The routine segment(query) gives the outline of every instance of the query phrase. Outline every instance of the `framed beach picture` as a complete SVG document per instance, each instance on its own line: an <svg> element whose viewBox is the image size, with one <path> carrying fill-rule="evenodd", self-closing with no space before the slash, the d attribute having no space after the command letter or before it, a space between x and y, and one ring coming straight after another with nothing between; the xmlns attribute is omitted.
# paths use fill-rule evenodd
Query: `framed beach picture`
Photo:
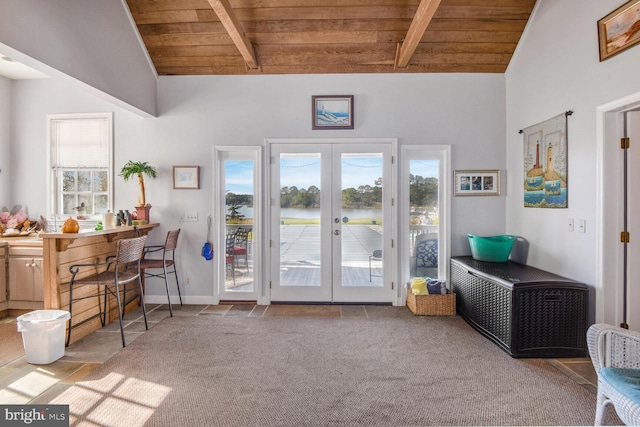
<svg viewBox="0 0 640 427"><path fill-rule="evenodd" d="M312 130L329 129L354 129L354 110L353 112L354 99L354 95L326 95L322 96L312 96Z"/></svg>
<svg viewBox="0 0 640 427"><path fill-rule="evenodd" d="M500 195L500 170L456 170L454 173L454 196L496 196Z"/></svg>
<svg viewBox="0 0 640 427"><path fill-rule="evenodd" d="M598 21L598 33L599 41L600 61L603 61L639 43L640 41L640 0L631 0L616 9Z"/></svg>
<svg viewBox="0 0 640 427"><path fill-rule="evenodd" d="M200 175L199 166L173 166L173 189L200 189L199 175Z"/></svg>

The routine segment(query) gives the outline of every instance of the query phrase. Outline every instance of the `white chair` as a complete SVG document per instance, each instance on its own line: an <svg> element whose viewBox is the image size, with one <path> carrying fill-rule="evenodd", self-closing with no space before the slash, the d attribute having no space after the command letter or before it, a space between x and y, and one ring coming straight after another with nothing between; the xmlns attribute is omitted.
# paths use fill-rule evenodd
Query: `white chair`
<svg viewBox="0 0 640 427"><path fill-rule="evenodd" d="M591 358L598 377L598 387L595 425L602 425L606 408L609 404L613 405L620 419L627 425L640 425L640 333L605 324L594 324L587 330L587 342Z"/></svg>

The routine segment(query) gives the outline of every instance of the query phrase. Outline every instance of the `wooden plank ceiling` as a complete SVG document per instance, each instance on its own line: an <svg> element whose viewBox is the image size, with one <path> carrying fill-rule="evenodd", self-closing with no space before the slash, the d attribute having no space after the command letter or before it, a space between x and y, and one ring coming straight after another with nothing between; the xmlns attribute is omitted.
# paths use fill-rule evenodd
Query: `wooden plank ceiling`
<svg viewBox="0 0 640 427"><path fill-rule="evenodd" d="M440 72L504 73L534 6L536 0L127 0L129 8L148 51L159 75L307 74L324 73L417 73Z"/></svg>

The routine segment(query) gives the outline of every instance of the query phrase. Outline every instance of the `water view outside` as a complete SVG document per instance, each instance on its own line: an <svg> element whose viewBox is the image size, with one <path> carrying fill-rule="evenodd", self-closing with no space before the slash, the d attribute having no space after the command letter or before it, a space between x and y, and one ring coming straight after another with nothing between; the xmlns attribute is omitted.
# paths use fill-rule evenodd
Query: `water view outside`
<svg viewBox="0 0 640 427"><path fill-rule="evenodd" d="M384 220L382 216L382 155L342 154L339 190L341 194L340 225L342 286L382 286L383 267L381 254ZM280 154L280 286L321 286L321 197L322 193L320 153ZM438 160L410 160L410 275L437 277L438 199L438 180L440 164ZM246 244L234 245L234 250L240 246L240 251L246 247L246 255L231 254L233 262L227 263L226 286L228 290L253 290L253 189L254 161L225 161L226 215L227 234L236 235L239 229L249 229L249 237ZM427 260L416 255L423 240L435 240L436 250L435 266L424 264Z"/></svg>
<svg viewBox="0 0 640 427"><path fill-rule="evenodd" d="M323 232L339 231L341 242L341 267L342 286L382 286L382 258L372 255L382 249L382 154L342 154L339 183L334 183L335 191L341 191L341 204L336 218L341 226L328 225L326 231L321 223L321 209L330 207L321 206L322 193L320 153L297 155L281 154L280 162L280 286L321 286L321 237Z"/></svg>
<svg viewBox="0 0 640 427"><path fill-rule="evenodd" d="M342 221L341 234L341 249L342 286L383 286L383 260L382 256L383 238L382 195L383 157L381 153L367 154L368 155L343 153L341 161L341 213L340 217Z"/></svg>
<svg viewBox="0 0 640 427"><path fill-rule="evenodd" d="M253 249L254 245L253 232L254 217L253 213L254 181L254 162L250 160L226 160L224 164L225 172L225 189L226 235L230 239L226 249L226 264L225 289L231 291L254 291Z"/></svg>
<svg viewBox="0 0 640 427"><path fill-rule="evenodd" d="M410 175L409 190L410 218L410 233L409 240L411 257L410 262L410 277L426 277L438 278L438 235L439 227L438 204L438 180L440 164L438 160L428 160L409 160Z"/></svg>
<svg viewBox="0 0 640 427"><path fill-rule="evenodd" d="M280 286L321 286L321 237L322 226L320 222L321 216L321 153L307 153L294 155L281 154L280 165Z"/></svg>

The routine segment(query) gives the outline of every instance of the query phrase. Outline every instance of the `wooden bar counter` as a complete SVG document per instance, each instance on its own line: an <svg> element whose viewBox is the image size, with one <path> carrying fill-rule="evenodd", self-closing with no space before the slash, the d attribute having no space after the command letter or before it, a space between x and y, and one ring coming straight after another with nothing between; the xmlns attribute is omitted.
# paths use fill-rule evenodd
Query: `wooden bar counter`
<svg viewBox="0 0 640 427"><path fill-rule="evenodd" d="M134 226L122 226L106 230L75 233L45 233L40 235L43 244L44 308L68 310L69 302L69 282L71 278L69 267L74 264L84 264L104 262L108 256L115 255L117 240L146 235L160 224L157 223ZM97 294L97 287L92 285L85 285L74 289L74 299L72 321L74 325L98 313L102 299L97 297L91 297ZM73 330L71 341L75 341L102 327L101 323L98 317ZM138 307L138 302L131 297L139 295L137 285L134 281L135 286L127 287L127 299L129 303L125 308L125 313ZM106 324L118 319L115 298L110 297L108 303ZM77 277L83 277L102 271L95 268L83 268ZM77 302L76 297L88 297Z"/></svg>

